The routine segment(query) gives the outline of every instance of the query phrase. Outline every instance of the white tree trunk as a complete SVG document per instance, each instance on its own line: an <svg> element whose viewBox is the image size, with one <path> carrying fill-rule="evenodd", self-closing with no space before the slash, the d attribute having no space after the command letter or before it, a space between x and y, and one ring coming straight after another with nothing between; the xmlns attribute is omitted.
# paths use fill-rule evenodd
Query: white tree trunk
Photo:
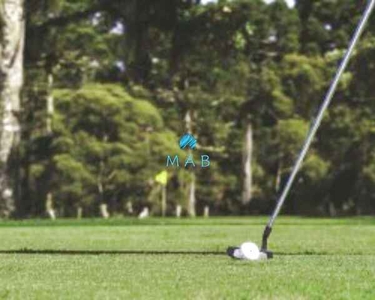
<svg viewBox="0 0 375 300"><path fill-rule="evenodd" d="M77 219L81 219L83 214L83 208L80 206L78 206L77 209Z"/></svg>
<svg viewBox="0 0 375 300"><path fill-rule="evenodd" d="M204 212L203 215L205 218L209 218L210 214L210 208L207 204L204 208Z"/></svg>
<svg viewBox="0 0 375 300"><path fill-rule="evenodd" d="M51 218L49 219L55 220L56 218L56 214L54 209L53 204L52 194L50 192L47 196L46 205L46 209L47 215Z"/></svg>
<svg viewBox="0 0 375 300"><path fill-rule="evenodd" d="M12 151L18 146L20 138L20 125L18 117L20 106L20 93L23 83L23 57L25 33L25 25L23 5L23 0L0 0L0 120L0 213L7 215L11 213L14 208L14 192L12 180L10 163Z"/></svg>
<svg viewBox="0 0 375 300"><path fill-rule="evenodd" d="M54 112L54 104L53 89L53 85L54 79L52 71L49 71L47 75L47 98L46 109L47 113L46 124L46 131L48 135L52 135L52 120ZM52 206L53 206L53 195L51 191L48 191L46 201L50 201ZM50 212L49 215L51 216Z"/></svg>
<svg viewBox="0 0 375 300"><path fill-rule="evenodd" d="M196 191L196 178L194 173L192 173L192 176L191 181L189 185L189 190L188 209L188 215L191 217L195 217L196 215L196 208L195 210L196 202L196 195L195 197Z"/></svg>
<svg viewBox="0 0 375 300"><path fill-rule="evenodd" d="M176 218L180 218L182 213L182 206L181 205L177 205L176 208Z"/></svg>
<svg viewBox="0 0 375 300"><path fill-rule="evenodd" d="M46 109L47 111L47 115L46 126L47 134L51 134L53 129L52 128L52 121L54 113L54 103L53 90L53 86L54 78L52 73L51 71L48 75L47 73L47 80L48 80L47 84L48 88L47 101L47 105Z"/></svg>
<svg viewBox="0 0 375 300"><path fill-rule="evenodd" d="M196 208L195 210L196 202L196 177L193 169L192 171L192 175L191 180L189 184L189 189L188 194L189 192L188 199L188 214L191 218L196 216ZM188 110L185 116L185 125L187 133L192 134L192 114L191 110ZM192 155L192 152L190 148L189 151L189 155Z"/></svg>
<svg viewBox="0 0 375 300"><path fill-rule="evenodd" d="M253 132L252 125L248 122L246 129L245 137L244 141L243 160L243 181L242 204L246 204L250 202L252 197L252 165L253 143Z"/></svg>
<svg viewBox="0 0 375 300"><path fill-rule="evenodd" d="M282 171L282 162L280 157L277 169L277 172L275 180L275 192L278 192L280 188L281 183Z"/></svg>

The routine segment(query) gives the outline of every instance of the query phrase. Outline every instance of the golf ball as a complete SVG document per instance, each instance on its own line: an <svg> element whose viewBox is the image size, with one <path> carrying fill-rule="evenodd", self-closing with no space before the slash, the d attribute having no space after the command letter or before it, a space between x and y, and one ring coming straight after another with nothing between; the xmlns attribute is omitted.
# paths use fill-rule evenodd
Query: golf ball
<svg viewBox="0 0 375 300"><path fill-rule="evenodd" d="M244 242L241 246L240 248L242 253L245 258L245 259L252 260L258 260L260 256L260 252L258 247L255 243L249 242Z"/></svg>

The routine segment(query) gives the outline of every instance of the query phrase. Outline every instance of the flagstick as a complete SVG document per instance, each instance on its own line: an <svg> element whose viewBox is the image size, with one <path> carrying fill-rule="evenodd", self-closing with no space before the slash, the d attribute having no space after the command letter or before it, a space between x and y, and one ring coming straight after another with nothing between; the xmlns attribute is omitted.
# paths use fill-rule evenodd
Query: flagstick
<svg viewBox="0 0 375 300"><path fill-rule="evenodd" d="M165 217L166 216L166 212L167 196L167 185L164 185L163 183L162 188L162 206L161 204L162 208L162 217Z"/></svg>

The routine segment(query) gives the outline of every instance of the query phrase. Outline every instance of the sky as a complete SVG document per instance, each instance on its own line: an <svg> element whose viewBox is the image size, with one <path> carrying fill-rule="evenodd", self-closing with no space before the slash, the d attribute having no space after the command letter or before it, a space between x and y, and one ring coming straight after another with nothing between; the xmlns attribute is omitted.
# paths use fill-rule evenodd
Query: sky
<svg viewBox="0 0 375 300"><path fill-rule="evenodd" d="M285 0L290 7L294 6L295 0ZM202 0L202 4L206 4L212 2L217 2L217 0ZM273 1L274 0L263 0L267 3L269 3Z"/></svg>

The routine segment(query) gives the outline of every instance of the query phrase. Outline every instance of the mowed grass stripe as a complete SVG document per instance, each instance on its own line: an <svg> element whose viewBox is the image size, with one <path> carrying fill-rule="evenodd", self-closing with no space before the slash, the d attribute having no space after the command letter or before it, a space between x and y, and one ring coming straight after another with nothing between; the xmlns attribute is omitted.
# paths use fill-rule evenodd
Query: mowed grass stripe
<svg viewBox="0 0 375 300"><path fill-rule="evenodd" d="M140 224L125 224L109 225L105 222L91 226L86 222L73 227L73 221L69 219L69 226L48 226L49 220L42 226L35 226L31 220L29 226L8 225L0 227L0 299L287 299L375 299L375 228L368 219L315 220L307 219L308 224L297 225L304 222L304 218L280 218L270 239L270 248L276 252L274 260L262 262L233 261L224 255L227 245L237 245L244 241L249 240L259 243L264 225L255 223L266 219L257 217L253 222L250 218L229 219L227 224L224 217L219 220L192 220L189 226L168 220L153 220Z"/></svg>

